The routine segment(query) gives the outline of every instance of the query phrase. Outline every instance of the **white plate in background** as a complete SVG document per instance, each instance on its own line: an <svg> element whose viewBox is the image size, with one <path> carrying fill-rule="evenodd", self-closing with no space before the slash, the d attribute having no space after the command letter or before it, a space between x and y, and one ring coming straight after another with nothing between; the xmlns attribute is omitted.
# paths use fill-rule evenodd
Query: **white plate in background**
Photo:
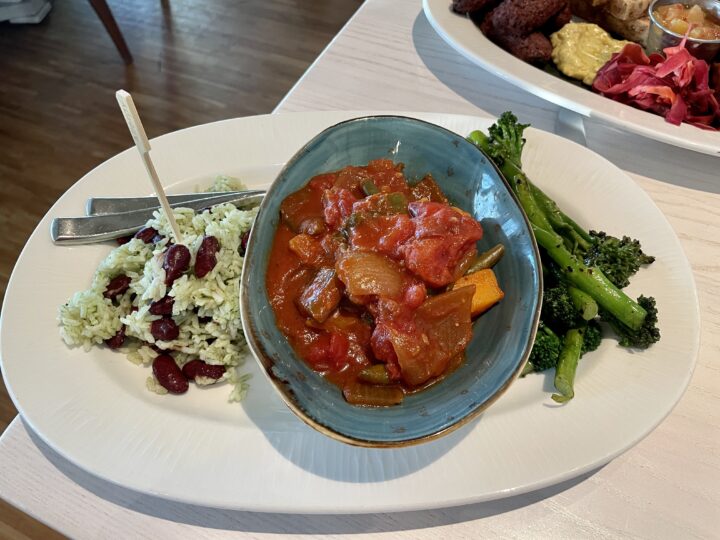
<svg viewBox="0 0 720 540"><path fill-rule="evenodd" d="M486 38L472 20L451 10L452 0L423 0L423 9L431 25L443 40L473 63L509 82L545 100L589 118L601 121L626 131L676 146L711 155L720 156L720 132L704 130L688 124L676 126L665 121L663 117L625 105L595 93L588 88L578 86L544 71L513 56Z"/></svg>

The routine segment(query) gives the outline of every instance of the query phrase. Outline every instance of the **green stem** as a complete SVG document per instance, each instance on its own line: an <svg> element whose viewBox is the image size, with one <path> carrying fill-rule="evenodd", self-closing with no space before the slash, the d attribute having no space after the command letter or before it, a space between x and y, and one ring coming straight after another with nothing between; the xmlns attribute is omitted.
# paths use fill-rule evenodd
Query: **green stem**
<svg viewBox="0 0 720 540"><path fill-rule="evenodd" d="M605 309L631 329L636 330L642 326L647 313L641 306L610 282L599 269L586 266L566 249L560 236L555 233L540 228L533 224L532 228L538 243L564 272L565 278L573 285L593 298L599 306Z"/></svg>
<svg viewBox="0 0 720 540"><path fill-rule="evenodd" d="M589 232L576 223L573 219L568 216L558 208L558 210L564 221L571 226L576 233L585 241L590 245L593 241L592 237Z"/></svg>
<svg viewBox="0 0 720 540"><path fill-rule="evenodd" d="M532 194L539 207L543 210L554 231L561 235L567 242L568 247L574 252L577 246L583 252L587 251L591 246L591 236L560 210L556 202L550 198L539 188L531 182L529 182Z"/></svg>
<svg viewBox="0 0 720 540"><path fill-rule="evenodd" d="M538 188L534 187L532 183L527 177L518 164L506 159L492 159L492 150L488 136L481 131L477 130L470 133L467 139L478 147L499 169L510 185L517 197L530 222L545 230L553 230L553 224L546 214L544 206L549 206L545 201L550 200ZM542 199L536 199L535 192L540 195ZM556 220L558 214L554 214Z"/></svg>
<svg viewBox="0 0 720 540"><path fill-rule="evenodd" d="M597 303L591 296L574 286L569 286L568 289L571 300L583 319L588 321L596 317L599 309Z"/></svg>
<svg viewBox="0 0 720 540"><path fill-rule="evenodd" d="M579 359L581 355L582 345L584 337L583 333L583 329L569 329L563 341L563 348L561 352L556 371L554 383L558 394L553 394L552 399L559 403L565 403L574 397L574 380Z"/></svg>
<svg viewBox="0 0 720 540"><path fill-rule="evenodd" d="M544 193L539 187L532 183L533 194L540 204L547 209L551 209L553 214L556 214L558 220L573 229L579 237L589 244L592 243L592 238L588 232L563 212L559 207L556 202Z"/></svg>
<svg viewBox="0 0 720 540"><path fill-rule="evenodd" d="M501 169L513 188L527 216L531 223L545 230L552 230L552 226L545 213L534 197L530 188L530 182L521 170L507 162Z"/></svg>

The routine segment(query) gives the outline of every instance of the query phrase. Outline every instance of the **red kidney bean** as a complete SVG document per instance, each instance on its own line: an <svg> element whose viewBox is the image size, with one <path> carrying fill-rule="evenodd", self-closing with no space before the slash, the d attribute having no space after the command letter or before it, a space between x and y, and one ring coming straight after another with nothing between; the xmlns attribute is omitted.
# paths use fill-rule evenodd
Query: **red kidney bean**
<svg viewBox="0 0 720 540"><path fill-rule="evenodd" d="M125 334L126 328L124 324L120 329L114 336L110 338L105 340L105 344L111 349L117 349L122 346L125 340Z"/></svg>
<svg viewBox="0 0 720 540"><path fill-rule="evenodd" d="M155 238L158 234L158 231L152 227L144 227L135 233L134 238L141 239L144 243L148 244L156 242Z"/></svg>
<svg viewBox="0 0 720 540"><path fill-rule="evenodd" d="M190 263L191 257L190 253L187 247L181 244L173 244L166 250L163 267L166 273L165 284L170 285L188 269Z"/></svg>
<svg viewBox="0 0 720 540"><path fill-rule="evenodd" d="M159 383L171 393L176 394L181 394L186 392L189 387L188 381L176 363L172 356L165 354L161 354L154 359L152 366L153 372Z"/></svg>
<svg viewBox="0 0 720 540"><path fill-rule="evenodd" d="M221 247L216 237L212 236L205 236L202 241L197 253L194 270L195 274L199 279L205 276L217 265L217 253Z"/></svg>
<svg viewBox="0 0 720 540"><path fill-rule="evenodd" d="M112 299L124 293L128 290L131 280L128 276L121 275L112 279L108 284L103 294L104 298Z"/></svg>
<svg viewBox="0 0 720 540"><path fill-rule="evenodd" d="M165 317L161 319L153 321L151 324L150 332L155 339L159 341L170 341L176 339L179 334L179 328L172 318L168 317Z"/></svg>
<svg viewBox="0 0 720 540"><path fill-rule="evenodd" d="M247 248L247 244L249 239L250 233L250 231L245 231L241 236L240 255L244 257Z"/></svg>
<svg viewBox="0 0 720 540"><path fill-rule="evenodd" d="M123 245L129 242L133 237L131 236L123 236L125 237L120 237L116 239L117 244L119 245Z"/></svg>
<svg viewBox="0 0 720 540"><path fill-rule="evenodd" d="M154 315L171 315L174 303L174 298L170 296L166 296L161 299L153 302L152 302L149 308L149 312Z"/></svg>
<svg viewBox="0 0 720 540"><path fill-rule="evenodd" d="M204 377L216 380L222 377L226 371L226 367L221 365L214 365L208 364L202 360L196 359L185 364L182 369L183 375L188 379L193 380L197 377Z"/></svg>

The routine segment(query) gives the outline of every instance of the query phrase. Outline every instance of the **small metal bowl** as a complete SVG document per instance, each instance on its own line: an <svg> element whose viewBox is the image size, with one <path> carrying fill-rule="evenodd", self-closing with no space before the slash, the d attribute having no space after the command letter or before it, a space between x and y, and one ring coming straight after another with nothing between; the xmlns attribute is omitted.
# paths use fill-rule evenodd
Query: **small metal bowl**
<svg viewBox="0 0 720 540"><path fill-rule="evenodd" d="M720 0L681 0L653 0L648 7L650 23L646 49L649 53L661 51L666 48L680 44L684 36L671 31L660 24L654 15L655 9L660 6L681 3L690 7L698 5L720 21ZM686 48L694 57L711 62L720 54L720 40L706 40L687 37Z"/></svg>

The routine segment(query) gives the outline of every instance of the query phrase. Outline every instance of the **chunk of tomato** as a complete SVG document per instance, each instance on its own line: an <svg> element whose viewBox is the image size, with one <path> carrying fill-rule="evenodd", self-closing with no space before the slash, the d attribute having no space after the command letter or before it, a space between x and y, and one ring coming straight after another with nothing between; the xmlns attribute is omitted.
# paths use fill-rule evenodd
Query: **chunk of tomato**
<svg viewBox="0 0 720 540"><path fill-rule="evenodd" d="M350 190L334 187L323 193L322 199L324 220L331 229L336 230L340 228L345 220L350 216L352 212L353 204L357 199Z"/></svg>
<svg viewBox="0 0 720 540"><path fill-rule="evenodd" d="M456 269L470 251L475 249L475 243L482 238L482 229L479 223L464 212L444 204L426 201L416 201L409 204L409 209L415 229L414 238L403 245L403 252L407 268L433 287L441 287L449 284L455 279Z"/></svg>
<svg viewBox="0 0 720 540"><path fill-rule="evenodd" d="M328 333L324 332L319 334L317 338L310 347L307 357L308 361L313 369L317 371L324 372L332 371L336 372L340 371L349 364L348 352L350 347L349 339L344 335L340 333Z"/></svg>
<svg viewBox="0 0 720 540"><path fill-rule="evenodd" d="M396 214L394 215L387 215L369 216L359 219L357 224L350 230L350 238L351 246L355 249L369 251L375 251L398 260L402 258L402 245L414 236L414 225L407 214Z"/></svg>

